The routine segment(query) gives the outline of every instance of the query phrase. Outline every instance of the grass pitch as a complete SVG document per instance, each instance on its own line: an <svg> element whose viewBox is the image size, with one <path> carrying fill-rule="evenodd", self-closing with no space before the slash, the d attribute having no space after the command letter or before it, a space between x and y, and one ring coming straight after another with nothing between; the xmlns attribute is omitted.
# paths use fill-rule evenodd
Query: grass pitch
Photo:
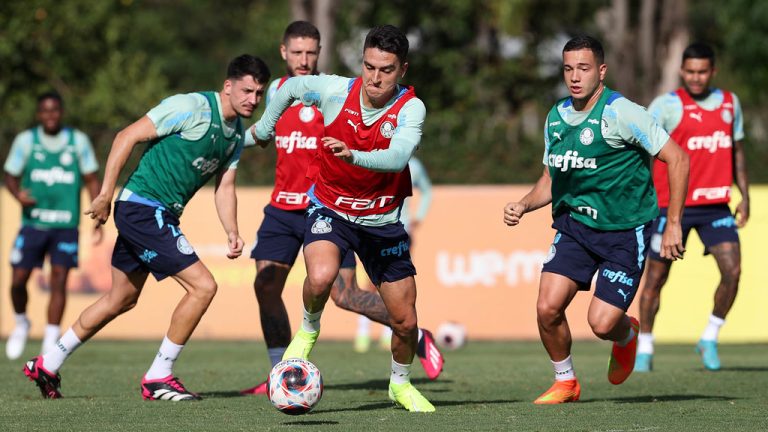
<svg viewBox="0 0 768 432"><path fill-rule="evenodd" d="M138 385L160 342L122 342L93 341L80 348L62 369L64 400L42 400L38 389L20 373L24 362L0 359L0 431L113 431L132 430L217 431L293 430L324 431L482 431L486 430L593 431L768 431L768 345L721 345L722 372L705 372L691 345L658 345L652 374L635 374L620 386L609 385L606 377L609 343L577 342L573 345L575 366L582 386L582 399L578 403L555 406L535 406L531 401L550 386L553 374L544 350L538 342L475 342L458 351L446 353L446 370L436 382L427 381L417 360L412 381L438 408L435 414L412 414L394 407L386 398L390 355L375 348L366 354L353 354L351 343L320 341L311 358L324 375L325 393L315 411L303 416L286 416L273 408L266 397L240 397L238 391L265 379L269 369L264 343L191 341L174 369L187 386L204 397L204 401L188 403L146 402L141 399ZM32 357L39 348L39 342L31 341L23 358Z"/></svg>

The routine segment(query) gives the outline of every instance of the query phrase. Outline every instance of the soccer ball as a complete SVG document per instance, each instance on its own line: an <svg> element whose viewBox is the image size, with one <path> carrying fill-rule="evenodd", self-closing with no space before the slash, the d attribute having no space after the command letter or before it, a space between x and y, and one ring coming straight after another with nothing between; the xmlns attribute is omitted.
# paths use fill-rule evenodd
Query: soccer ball
<svg viewBox="0 0 768 432"><path fill-rule="evenodd" d="M320 373L316 366L307 360L293 358L282 361L273 367L268 377L268 396L271 403L282 412L289 415L297 415L304 414L312 410L321 399L323 391L323 381Z"/></svg>
<svg viewBox="0 0 768 432"><path fill-rule="evenodd" d="M454 322L445 322L438 326L436 334L436 342L440 348L451 350L462 348L466 341L466 330L465 326Z"/></svg>

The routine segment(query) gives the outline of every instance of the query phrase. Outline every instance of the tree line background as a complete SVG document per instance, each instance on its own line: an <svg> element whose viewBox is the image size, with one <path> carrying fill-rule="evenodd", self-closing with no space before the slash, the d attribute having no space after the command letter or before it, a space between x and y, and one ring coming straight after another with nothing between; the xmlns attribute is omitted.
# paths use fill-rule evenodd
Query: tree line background
<svg viewBox="0 0 768 432"><path fill-rule="evenodd" d="M747 158L753 182L768 182L768 171L760 169L768 160L768 70L763 59L768 58L768 3L758 0L584 0L421 0L417 1L297 0L278 2L263 0L66 0L6 0L0 3L0 157L4 161L14 135L33 125L36 95L54 88L65 98L65 122L86 132L92 140L103 168L114 134L171 94L221 88L228 59L245 52L264 58L276 79L286 73L278 49L285 26L294 19L306 19L316 24L323 35L320 71L350 76L359 75L362 41L369 27L390 22L406 31L411 42L410 66L404 82L414 86L428 110L419 157L436 183L531 183L541 172L543 118L554 101L565 95L560 66L562 46L569 37L582 32L597 36L605 43L609 86L645 106L658 94L675 89L682 50L692 40L706 41L716 47L718 73L714 85L734 91L740 97L745 115ZM240 184L270 184L273 178L274 150L250 149L244 152L238 176Z"/></svg>

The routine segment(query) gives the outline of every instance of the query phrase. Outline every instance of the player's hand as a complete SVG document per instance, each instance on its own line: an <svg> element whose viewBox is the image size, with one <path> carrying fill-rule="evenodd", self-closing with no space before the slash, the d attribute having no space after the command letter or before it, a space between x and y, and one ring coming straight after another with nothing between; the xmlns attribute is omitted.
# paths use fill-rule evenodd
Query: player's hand
<svg viewBox="0 0 768 432"><path fill-rule="evenodd" d="M228 234L228 245L229 251L226 256L230 259L234 259L239 257L242 253L244 246L244 242L242 238L236 233L233 232Z"/></svg>
<svg viewBox="0 0 768 432"><path fill-rule="evenodd" d="M103 233L102 224L98 222L96 222L92 233L92 245L96 246L96 245L100 244L103 239L104 235Z"/></svg>
<svg viewBox="0 0 768 432"><path fill-rule="evenodd" d="M520 202L509 202L504 208L504 223L509 226L515 226L519 224L522 217L526 210L526 206Z"/></svg>
<svg viewBox="0 0 768 432"><path fill-rule="evenodd" d="M36 204L36 200L31 196L27 190L20 190L17 196L16 197L22 207L30 207L35 205Z"/></svg>
<svg viewBox="0 0 768 432"><path fill-rule="evenodd" d="M735 214L736 224L738 228L743 228L746 224L749 218L750 210L749 199L743 199L737 206L735 210Z"/></svg>
<svg viewBox="0 0 768 432"><path fill-rule="evenodd" d="M256 126L254 123L249 129L250 132L255 142L255 145L260 146L258 147L264 148L268 145L270 141L268 140L262 140L258 139L256 133L255 128L256 130Z"/></svg>
<svg viewBox="0 0 768 432"><path fill-rule="evenodd" d="M91 219L97 220L99 224L104 224L108 220L111 210L111 197L109 197L99 194L92 202L90 206L83 214L90 216Z"/></svg>
<svg viewBox="0 0 768 432"><path fill-rule="evenodd" d="M673 260L683 259L683 255L685 250L682 239L682 228L680 222L670 222L668 219L663 233L660 254L662 258L675 261Z"/></svg>
<svg viewBox="0 0 768 432"><path fill-rule="evenodd" d="M352 158L352 154L347 145L343 142L335 138L331 137L324 137L321 139L324 147L328 149L337 157L341 158L347 162L351 162Z"/></svg>

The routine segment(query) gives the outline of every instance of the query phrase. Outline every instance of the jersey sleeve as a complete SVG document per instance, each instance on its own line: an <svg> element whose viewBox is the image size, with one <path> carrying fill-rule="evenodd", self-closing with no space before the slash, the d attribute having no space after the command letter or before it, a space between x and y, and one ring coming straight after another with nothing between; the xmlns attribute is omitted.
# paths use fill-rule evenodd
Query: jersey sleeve
<svg viewBox="0 0 768 432"><path fill-rule="evenodd" d="M211 109L204 95L193 93L176 95L166 98L158 105L149 111L147 115L153 123L160 137L180 133L185 140L199 140L208 130L211 120Z"/></svg>
<svg viewBox="0 0 768 432"><path fill-rule="evenodd" d="M99 165L91 142L88 136L84 133L78 130L74 130L75 138L75 143L78 155L80 170L83 175L97 172L99 168Z"/></svg>
<svg viewBox="0 0 768 432"><path fill-rule="evenodd" d="M683 107L682 102L675 92L669 92L655 98L649 106L648 111L654 119L667 133L671 133L679 124L682 118Z"/></svg>
<svg viewBox="0 0 768 432"><path fill-rule="evenodd" d="M623 98L614 101L615 107L618 132L623 141L629 144L637 146L642 148L651 155L655 156L667 142L670 138L668 134L643 107Z"/></svg>
<svg viewBox="0 0 768 432"><path fill-rule="evenodd" d="M738 98L735 94L731 93L733 98L734 112L733 137L733 141L740 141L744 140L745 136L743 122L743 114L740 102Z"/></svg>
<svg viewBox="0 0 768 432"><path fill-rule="evenodd" d="M353 158L352 164L358 166L375 171L384 172L398 172L404 169L420 142L422 134L422 129L426 113L426 108L421 100L414 98L404 104L398 115L398 125L395 129L389 148L382 150L367 152L352 150Z"/></svg>
<svg viewBox="0 0 768 432"><path fill-rule="evenodd" d="M30 130L20 133L15 137L4 165L5 172L12 176L17 177L21 176L24 171L28 158L31 152L32 144L32 134Z"/></svg>

